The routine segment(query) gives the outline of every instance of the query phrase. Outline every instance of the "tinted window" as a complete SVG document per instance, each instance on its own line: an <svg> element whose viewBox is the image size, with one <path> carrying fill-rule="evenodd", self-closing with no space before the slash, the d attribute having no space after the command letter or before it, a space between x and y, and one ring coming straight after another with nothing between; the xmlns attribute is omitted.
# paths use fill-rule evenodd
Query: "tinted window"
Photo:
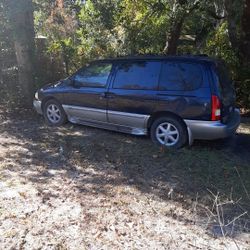
<svg viewBox="0 0 250 250"><path fill-rule="evenodd" d="M198 89L201 86L202 82L202 72L201 68L198 64L186 63L169 62L165 62L164 64L163 62L162 70L160 78L160 90L164 90L181 91Z"/></svg>
<svg viewBox="0 0 250 250"><path fill-rule="evenodd" d="M224 64L220 63L217 68L217 72L219 83L219 85L220 89L223 93L228 92L232 93L233 91L233 84L231 78L230 73Z"/></svg>
<svg viewBox="0 0 250 250"><path fill-rule="evenodd" d="M105 87L112 68L112 64L108 63L99 63L95 64L92 64L82 69L77 72L74 78L75 83L77 86L88 87Z"/></svg>
<svg viewBox="0 0 250 250"><path fill-rule="evenodd" d="M119 65L117 71L113 87L115 88L122 89L128 89L149 90L156 90L158 87L158 81L160 70L161 63L159 62L151 62L141 61L139 62L129 62L123 63Z"/></svg>

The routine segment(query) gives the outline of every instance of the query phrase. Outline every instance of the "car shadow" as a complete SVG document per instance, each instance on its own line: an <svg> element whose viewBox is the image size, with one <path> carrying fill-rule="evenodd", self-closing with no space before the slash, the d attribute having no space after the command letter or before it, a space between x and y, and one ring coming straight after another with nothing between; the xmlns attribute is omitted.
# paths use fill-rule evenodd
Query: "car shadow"
<svg viewBox="0 0 250 250"><path fill-rule="evenodd" d="M219 150L226 151L235 155L236 155L242 159L244 159L249 162L250 162L250 153L249 155L250 149L250 134L238 133L236 133L236 134L228 138L215 140L211 141L195 141L193 147L206 147L209 149Z"/></svg>

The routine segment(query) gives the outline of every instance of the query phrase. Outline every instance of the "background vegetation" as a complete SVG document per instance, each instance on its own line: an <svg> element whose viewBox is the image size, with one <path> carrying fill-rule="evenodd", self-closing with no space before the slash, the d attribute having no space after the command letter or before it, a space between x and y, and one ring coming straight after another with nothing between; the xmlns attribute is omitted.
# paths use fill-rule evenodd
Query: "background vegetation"
<svg viewBox="0 0 250 250"><path fill-rule="evenodd" d="M19 101L21 105L30 105L35 89L44 84L65 77L87 62L93 59L126 55L145 54L206 54L224 59L228 65L232 73L238 93L238 105L243 108L250 108L250 0L244 0L106 0L0 0L0 87L2 101L15 102Z"/></svg>
<svg viewBox="0 0 250 250"><path fill-rule="evenodd" d="M249 249L250 213L250 154L250 124L248 118L243 118L236 136L230 139L211 142L198 141L190 148L185 148L175 152L156 147L146 138L108 132L96 129L67 125L57 128L45 127L40 116L35 119L31 109L13 107L31 106L35 90L44 84L55 81L70 74L90 60L101 58L141 54L205 54L225 60L232 74L237 90L238 106L250 110L250 0L0 0L0 185L0 249L73 249L98 248L118 249L122 248L211 249Z"/></svg>

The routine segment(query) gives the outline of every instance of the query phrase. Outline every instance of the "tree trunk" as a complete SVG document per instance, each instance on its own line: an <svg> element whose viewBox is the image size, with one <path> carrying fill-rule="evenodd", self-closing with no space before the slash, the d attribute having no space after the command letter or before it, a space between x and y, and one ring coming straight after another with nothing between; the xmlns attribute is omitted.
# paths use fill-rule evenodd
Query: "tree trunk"
<svg viewBox="0 0 250 250"><path fill-rule="evenodd" d="M166 45L164 49L164 52L169 55L176 55L178 46L178 42L180 37L183 25L185 19L184 15L180 20L176 20L176 22L174 22L169 34L167 34L167 38Z"/></svg>
<svg viewBox="0 0 250 250"><path fill-rule="evenodd" d="M18 76L20 91L20 99L21 103L28 106L32 105L32 101L34 93L34 52L35 48L34 41L35 36L34 27L33 9L32 0L7 0L6 3L9 18L12 28L14 35L14 44L17 62L18 68Z"/></svg>
<svg viewBox="0 0 250 250"><path fill-rule="evenodd" d="M193 11L199 8L199 6L200 2L198 0L197 2L190 5L187 1L182 1L178 0L180 1L175 1L175 2L172 8L172 18L169 19L172 23L170 30L167 35L166 45L163 52L169 55L176 55L177 53L178 43L183 27L184 22L187 17L191 15Z"/></svg>
<svg viewBox="0 0 250 250"><path fill-rule="evenodd" d="M240 53L242 58L244 62L249 63L250 63L250 0L245 0L245 2L242 19L242 35L241 40Z"/></svg>
<svg viewBox="0 0 250 250"><path fill-rule="evenodd" d="M239 39L237 33L237 11L239 11L236 7L236 1L240 1L238 0L225 0L225 7L227 20L228 26L228 33L231 46L235 53L238 55L239 51Z"/></svg>

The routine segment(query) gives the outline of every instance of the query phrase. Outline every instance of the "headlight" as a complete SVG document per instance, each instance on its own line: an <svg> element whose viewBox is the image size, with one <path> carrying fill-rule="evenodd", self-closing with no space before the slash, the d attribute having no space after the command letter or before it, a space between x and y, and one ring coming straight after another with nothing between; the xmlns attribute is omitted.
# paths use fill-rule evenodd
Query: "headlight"
<svg viewBox="0 0 250 250"><path fill-rule="evenodd" d="M35 99L38 100L38 90L35 94Z"/></svg>

